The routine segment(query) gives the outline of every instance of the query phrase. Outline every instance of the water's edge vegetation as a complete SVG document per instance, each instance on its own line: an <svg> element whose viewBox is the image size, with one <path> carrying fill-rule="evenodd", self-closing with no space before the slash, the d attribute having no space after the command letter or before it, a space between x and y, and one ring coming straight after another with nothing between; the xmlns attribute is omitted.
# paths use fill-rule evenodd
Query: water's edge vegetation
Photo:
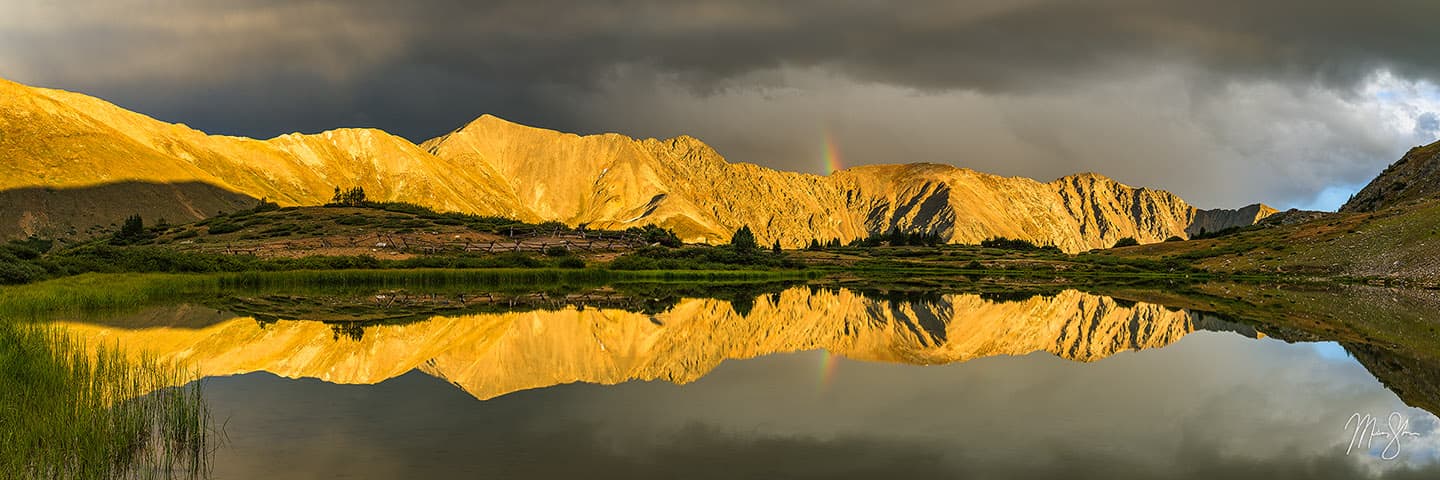
<svg viewBox="0 0 1440 480"><path fill-rule="evenodd" d="M361 291L398 288L434 290L476 288L499 291L597 285L619 282L646 282L659 284L760 282L804 277L796 272L736 271L618 271L595 269L415 269L411 270L313 270L208 274L162 274L158 273L84 274L17 286L0 287L0 478L154 478L201 477L208 473L208 457L217 437L202 392L202 384L182 365L163 364L141 352L123 351L112 345L88 345L44 321L137 310L152 305L224 297L228 292Z"/></svg>
<svg viewBox="0 0 1440 480"><path fill-rule="evenodd" d="M598 269L413 269L409 270L313 270L208 274L163 274L159 273L85 274L23 285L0 287L0 320L40 319L57 315L80 315L136 309L157 303L218 296L232 291L291 291L317 289L340 291L352 288L362 291L392 288L442 289L450 286L477 287L495 291L531 290L554 285L601 285L617 282L743 282L806 278L806 272L741 270L737 271L617 271Z"/></svg>
<svg viewBox="0 0 1440 480"><path fill-rule="evenodd" d="M200 382L189 370L102 344L88 345L58 328L25 322L0 321L0 478L65 478L88 479L129 478L193 478L206 476L216 436Z"/></svg>

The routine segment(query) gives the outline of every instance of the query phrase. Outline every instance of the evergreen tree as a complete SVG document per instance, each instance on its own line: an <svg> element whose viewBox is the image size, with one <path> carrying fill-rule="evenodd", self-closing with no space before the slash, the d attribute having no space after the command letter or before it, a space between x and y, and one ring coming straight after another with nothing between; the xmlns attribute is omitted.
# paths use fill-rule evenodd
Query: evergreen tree
<svg viewBox="0 0 1440 480"><path fill-rule="evenodd" d="M140 242L149 238L150 236L146 230L142 218L137 214L128 217L123 221L119 230L111 239L111 243L117 245L122 245Z"/></svg>
<svg viewBox="0 0 1440 480"><path fill-rule="evenodd" d="M337 186L331 201L329 205L336 206L363 206L367 200L366 195L362 187L354 187L347 190L343 190Z"/></svg>
<svg viewBox="0 0 1440 480"><path fill-rule="evenodd" d="M141 238L144 234L144 228L143 219L137 214L125 218L123 223L119 232L118 236L130 239Z"/></svg>
<svg viewBox="0 0 1440 480"><path fill-rule="evenodd" d="M775 240L772 246L772 252L776 254L780 254L782 253L782 249L780 243L777 238L777 240Z"/></svg>
<svg viewBox="0 0 1440 480"><path fill-rule="evenodd" d="M730 244L738 252L751 252L755 251L759 248L754 235L748 225L739 228L733 235Z"/></svg>
<svg viewBox="0 0 1440 480"><path fill-rule="evenodd" d="M362 187L358 187L351 188L346 197L346 202L348 205L357 206L363 205L367 201L365 192Z"/></svg>

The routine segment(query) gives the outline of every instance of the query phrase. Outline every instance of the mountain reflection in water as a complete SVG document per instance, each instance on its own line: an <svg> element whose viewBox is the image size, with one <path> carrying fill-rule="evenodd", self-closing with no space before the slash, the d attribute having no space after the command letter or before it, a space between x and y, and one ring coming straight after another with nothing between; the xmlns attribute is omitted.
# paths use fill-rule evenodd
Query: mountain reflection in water
<svg viewBox="0 0 1440 480"><path fill-rule="evenodd" d="M481 400L517 391L575 382L613 384L634 380L663 380L684 384L701 378L725 360L820 349L851 359L926 365L960 362L983 357L1047 352L1071 360L1091 362L1120 352L1167 346L1195 330L1230 330L1255 338L1253 329L1181 310L1145 303L1130 303L1070 290L1050 296L994 300L975 294L934 295L912 299L880 300L852 291L797 287L760 297L737 313L731 302L712 299L682 299L666 312L647 314L615 309L568 306L561 309L435 317L407 324L349 327L300 319L262 322L192 306L169 307L126 320L124 328L71 322L65 327L86 337L99 338L192 366L203 376L221 376L263 371L290 378L308 377L341 384L374 384L417 369L453 384ZM195 324L193 317L210 318L197 328L154 325Z"/></svg>
<svg viewBox="0 0 1440 480"><path fill-rule="evenodd" d="M805 286L739 299L669 298L660 309L558 303L547 309L433 316L405 323L324 322L266 314L262 302L249 302L246 317L192 304L61 325L82 336L186 363L208 378L204 391L228 439L213 461L218 478L671 478L1390 478L1440 478L1440 418L1407 405L1369 371L1425 383L1419 363L1398 363L1387 353L1330 343L1287 343L1206 314L1067 290L1047 295L885 295ZM1417 437L1405 439L1399 458L1387 462L1371 452L1346 453L1346 420L1355 412L1381 417L1399 411Z"/></svg>

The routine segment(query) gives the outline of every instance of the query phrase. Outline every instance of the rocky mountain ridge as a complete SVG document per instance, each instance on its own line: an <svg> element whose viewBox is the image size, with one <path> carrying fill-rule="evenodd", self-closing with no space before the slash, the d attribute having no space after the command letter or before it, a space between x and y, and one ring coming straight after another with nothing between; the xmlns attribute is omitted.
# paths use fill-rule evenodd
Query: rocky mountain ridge
<svg viewBox="0 0 1440 480"><path fill-rule="evenodd" d="M654 315L615 309L579 308L440 317L410 324L368 326L358 339L337 336L329 325L315 321L283 320L263 326L253 319L195 307L170 307L124 327L77 323L60 324L67 330L89 341L117 342L123 348L194 366L203 377L264 371L291 378L307 377L342 384L373 384L418 369L451 383L482 400L518 391L576 382L614 384L634 380L662 380L682 384L696 381L727 360L820 349L852 359L923 365L943 364L993 356L1047 352L1073 361L1092 362L1121 352L1163 347L1198 329L1232 331L1254 338L1255 330L1185 311L1147 303L1128 303L1072 290L1020 300L998 301L971 294L945 295L922 301L879 300L848 290L814 290L802 286L759 297L748 311L740 314L727 300L683 299L672 309Z"/></svg>
<svg viewBox="0 0 1440 480"><path fill-rule="evenodd" d="M1374 212L1406 202L1419 201L1440 197L1440 141L1428 145L1416 147L1407 152L1402 158L1389 166L1363 188L1353 196L1340 208L1339 212Z"/></svg>
<svg viewBox="0 0 1440 480"><path fill-rule="evenodd" d="M1274 210L1257 204L1240 210L1199 210L1169 192L1128 186L1097 174L1070 175L1051 182L999 176L938 164L876 165L850 168L824 176L774 170L747 163L732 163L694 137L640 140L613 133L582 136L520 125L486 115L457 130L418 145L375 129L338 129L315 134L289 134L265 140L207 134L179 124L168 124L82 94L0 82L0 195L18 196L0 207L0 237L32 235L78 237L132 213L178 221L195 220L264 197L284 205L314 205L328 201L334 187L361 186L376 200L411 202L442 210L610 228L657 224L674 230L690 242L723 243L740 226L749 224L760 241L799 248L814 239L850 240L889 231L937 233L952 243L975 243L994 236L1023 239L1073 252L1108 247L1124 236L1148 243L1197 232L1251 224ZM210 186L212 191L197 195L194 189L152 189L181 183ZM36 198L58 190L71 192L64 202ZM129 195L114 185L133 185L150 193ZM111 194L90 195L101 188Z"/></svg>

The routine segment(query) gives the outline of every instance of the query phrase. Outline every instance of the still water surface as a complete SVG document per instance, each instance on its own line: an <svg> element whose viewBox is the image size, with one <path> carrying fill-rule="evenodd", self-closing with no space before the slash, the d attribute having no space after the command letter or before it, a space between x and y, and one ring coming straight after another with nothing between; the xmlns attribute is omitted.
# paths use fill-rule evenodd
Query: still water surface
<svg viewBox="0 0 1440 480"><path fill-rule="evenodd" d="M1440 421L1430 412L1408 406L1340 345L1331 342L1285 343L1245 325L1161 305L1125 302L1071 290L1023 299L963 294L895 298L798 286L743 302L686 297L658 312L581 306L448 316L357 328L305 319L263 320L192 305L165 307L116 318L63 323L74 332L191 364L206 377L206 395L227 438L214 458L215 478L958 478L1440 478ZM1384 436L1347 453L1357 413L1378 416L1377 431L1393 411L1409 423L1390 453Z"/></svg>

